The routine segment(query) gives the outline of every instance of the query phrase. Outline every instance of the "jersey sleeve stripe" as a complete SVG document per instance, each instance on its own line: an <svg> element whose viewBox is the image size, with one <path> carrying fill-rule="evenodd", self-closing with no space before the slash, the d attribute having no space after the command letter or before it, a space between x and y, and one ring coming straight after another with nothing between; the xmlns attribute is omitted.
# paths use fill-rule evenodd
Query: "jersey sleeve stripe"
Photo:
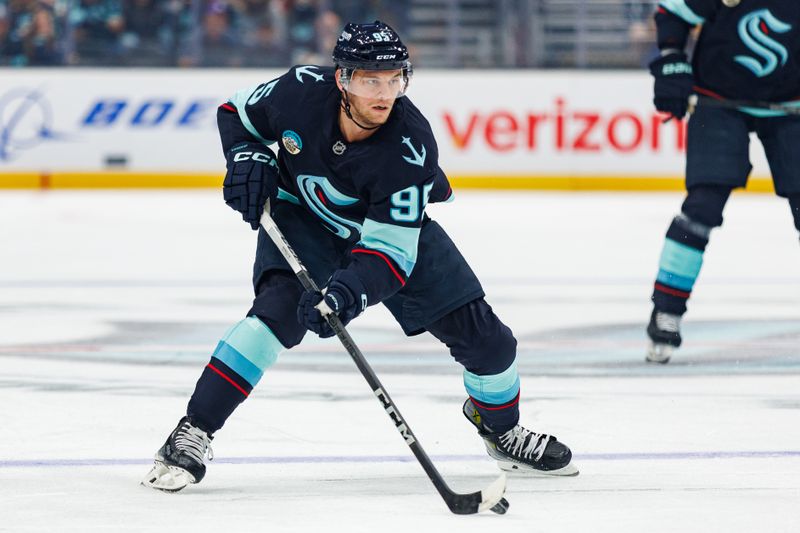
<svg viewBox="0 0 800 533"><path fill-rule="evenodd" d="M366 217L361 230L361 237L359 244L366 248L380 251L389 257L404 271L406 276L410 275L417 260L418 244L420 229L415 227L406 227L378 222Z"/></svg>
<svg viewBox="0 0 800 533"><path fill-rule="evenodd" d="M671 13L681 18L691 24L696 25L704 23L705 19L697 14L687 5L686 0L660 0L659 5L667 10Z"/></svg>
<svg viewBox="0 0 800 533"><path fill-rule="evenodd" d="M229 101L236 109L242 123L249 133L253 135L257 139L263 143L268 145L277 142L265 139L257 130L247 114L246 108L248 100L254 91L257 90L260 85L259 85L243 90L237 91Z"/></svg>
<svg viewBox="0 0 800 533"><path fill-rule="evenodd" d="M220 106L220 107L228 111L236 113L238 111L237 110L234 106L229 103L225 103Z"/></svg>
<svg viewBox="0 0 800 533"><path fill-rule="evenodd" d="M360 248L354 248L350 253L362 253L366 254L375 255L379 257L384 260L395 277L400 281L401 285L405 285L405 278L402 276L400 274L392 263L386 255L382 253L375 250L366 249Z"/></svg>

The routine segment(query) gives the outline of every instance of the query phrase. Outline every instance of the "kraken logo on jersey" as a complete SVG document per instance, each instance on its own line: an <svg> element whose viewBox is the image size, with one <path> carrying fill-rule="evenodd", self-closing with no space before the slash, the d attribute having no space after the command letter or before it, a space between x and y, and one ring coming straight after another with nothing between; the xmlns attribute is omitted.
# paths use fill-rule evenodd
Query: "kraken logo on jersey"
<svg viewBox="0 0 800 533"><path fill-rule="evenodd" d="M752 71L758 77L764 77L773 73L779 65L783 66L788 61L788 52L785 46L768 36L767 32L786 33L793 27L778 19L767 9L760 9L743 16L738 25L738 33L743 43L755 54L760 57L761 61L750 56L744 55L738 55L734 57L735 61Z"/></svg>
<svg viewBox="0 0 800 533"><path fill-rule="evenodd" d="M328 201L336 206L347 206L358 202L358 198L352 198L340 192L324 177L301 174L297 176L298 187L309 208L327 224L327 228L341 238L348 239L354 231L360 234L362 225L337 215L328 208L326 204Z"/></svg>
<svg viewBox="0 0 800 533"><path fill-rule="evenodd" d="M426 150L424 145L421 145L421 152L418 152L413 145L409 137L402 137L402 143L408 146L412 153L413 157L403 156L403 159L407 162L414 165L420 166L424 166L424 162L426 157Z"/></svg>

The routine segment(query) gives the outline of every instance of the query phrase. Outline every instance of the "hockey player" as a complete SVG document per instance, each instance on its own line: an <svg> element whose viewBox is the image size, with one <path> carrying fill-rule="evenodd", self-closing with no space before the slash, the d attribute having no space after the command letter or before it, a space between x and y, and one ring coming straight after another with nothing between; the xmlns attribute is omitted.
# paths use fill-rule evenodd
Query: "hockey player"
<svg viewBox="0 0 800 533"><path fill-rule="evenodd" d="M269 198L272 216L325 295L305 291L265 232L259 230L253 280L256 297L246 316L222 337L196 385L185 415L156 454L155 465L142 484L173 492L204 479L209 442L282 351L300 343L308 329L324 338L334 335L317 308L323 299L345 324L373 305L383 302L408 336L428 331L449 347L451 355L464 366L464 382L468 396L462 411L483 439L489 453L503 469L554 475L577 475L569 448L552 436L519 426L519 378L515 362L516 340L486 302L479 281L444 230L424 213L427 203L453 199L448 180L439 167L436 143L427 120L404 94L413 75L406 48L391 27L377 21L371 24L347 24L332 51L335 68L297 66L275 80L239 92L218 109L218 124L228 168L223 187L224 199L256 230L265 201ZM278 142L277 158L266 145Z"/></svg>
<svg viewBox="0 0 800 533"><path fill-rule="evenodd" d="M647 329L651 342L646 359L651 362L667 363L674 349L681 345L680 321L702 264L703 256L712 229L723 224L722 211L733 188L745 186L751 167L749 159L749 132L756 132L766 152L777 195L788 199L796 227L800 230L800 117L749 107L725 107L725 100L782 103L800 99L800 2L781 0L661 0L655 17L660 55L649 66L655 80L655 107L680 119L687 113L687 98L693 93L716 100L717 105L699 105L689 119L686 172L687 195L679 214L673 220L667 232L652 298L654 306ZM703 25L690 65L684 50L690 30L697 25Z"/></svg>

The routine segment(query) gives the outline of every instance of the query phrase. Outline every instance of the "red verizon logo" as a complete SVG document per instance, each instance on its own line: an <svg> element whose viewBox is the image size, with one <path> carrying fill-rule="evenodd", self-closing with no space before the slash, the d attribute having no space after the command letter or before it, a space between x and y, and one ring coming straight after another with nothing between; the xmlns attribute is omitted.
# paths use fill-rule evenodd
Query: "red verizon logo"
<svg viewBox="0 0 800 533"><path fill-rule="evenodd" d="M506 110L475 110L464 117L463 113L444 111L442 116L452 144L459 150L469 150L471 146L483 144L491 150L502 152L521 150L553 149L557 151L594 153L611 150L626 153L642 150L658 151L668 149L684 150L686 143L685 122L674 120L664 124L664 116L655 112L645 115L626 110L608 111L570 109L564 98L557 98L550 110L542 112L513 112Z"/></svg>

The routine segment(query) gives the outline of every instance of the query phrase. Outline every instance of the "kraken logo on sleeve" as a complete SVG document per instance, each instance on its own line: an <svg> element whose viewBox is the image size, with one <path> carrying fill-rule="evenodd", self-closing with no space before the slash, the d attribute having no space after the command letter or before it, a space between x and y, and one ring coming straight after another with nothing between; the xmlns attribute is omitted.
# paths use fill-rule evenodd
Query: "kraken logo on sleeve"
<svg viewBox="0 0 800 533"><path fill-rule="evenodd" d="M786 33L793 27L789 24L780 21L767 9L761 9L743 16L738 26L738 33L743 43L756 55L760 57L760 61L753 57L745 55L738 55L734 57L735 61L752 71L758 77L764 77L773 73L779 65L784 66L788 60L788 52L785 46L767 35L770 33Z"/></svg>

